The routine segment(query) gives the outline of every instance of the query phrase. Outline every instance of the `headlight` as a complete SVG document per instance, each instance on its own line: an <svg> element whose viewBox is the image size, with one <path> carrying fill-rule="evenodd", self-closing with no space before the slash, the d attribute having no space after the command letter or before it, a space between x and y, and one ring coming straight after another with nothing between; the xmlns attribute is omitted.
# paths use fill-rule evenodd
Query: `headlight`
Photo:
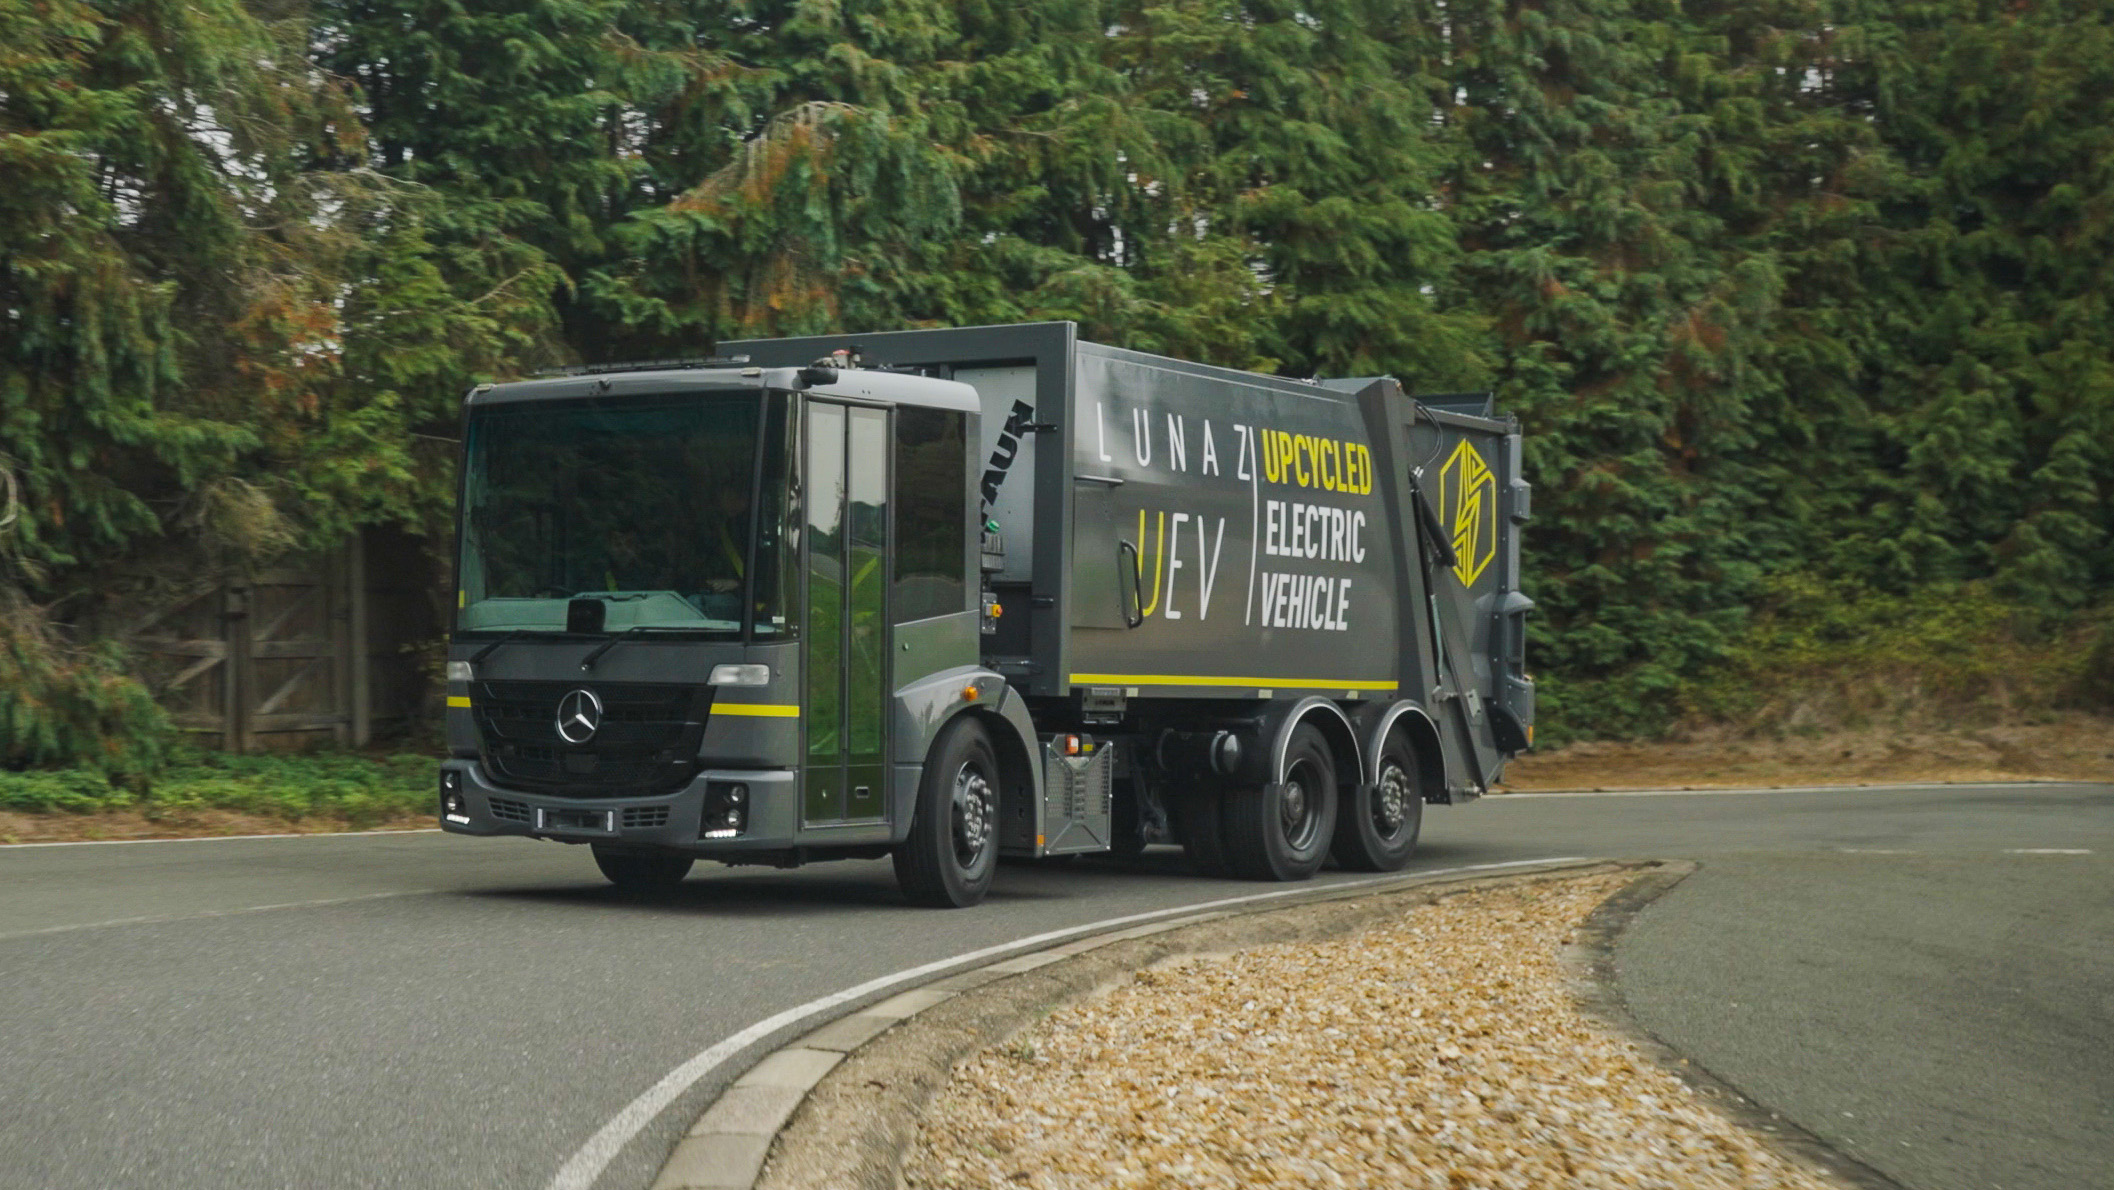
<svg viewBox="0 0 2114 1190"><path fill-rule="evenodd" d="M708 684L715 686L758 687L768 685L770 678L770 667L762 664L721 664L715 666L708 676Z"/></svg>
<svg viewBox="0 0 2114 1190"><path fill-rule="evenodd" d="M446 665L446 680L450 682L469 682L473 680L473 670L471 662L463 660L461 661L449 661Z"/></svg>

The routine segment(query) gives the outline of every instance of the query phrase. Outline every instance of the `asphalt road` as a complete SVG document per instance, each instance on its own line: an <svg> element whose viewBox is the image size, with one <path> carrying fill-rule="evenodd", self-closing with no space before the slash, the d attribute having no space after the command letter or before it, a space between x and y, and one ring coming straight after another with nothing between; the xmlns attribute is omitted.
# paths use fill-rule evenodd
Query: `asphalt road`
<svg viewBox="0 0 2114 1190"><path fill-rule="evenodd" d="M2065 1190L2114 1186L2114 872L2107 861L2114 842L2103 833L2094 854L1865 854L1734 856L1715 859L1638 917L1617 947L1618 978L1635 1017L1656 1035L1851 1156L1917 1190Z"/></svg>
<svg viewBox="0 0 2114 1190"><path fill-rule="evenodd" d="M636 905L610 894L580 848L421 834L0 849L0 1187L544 1186L598 1129L679 1064L785 1009L901 970L1074 925L1268 890L1186 875L1177 852L1158 849L1130 867L1006 868L986 905L957 913L904 908L886 863L843 863L783 872L701 867L670 905ZM2018 1155L2023 1111L2068 1155L2069 1185L2105 1184L2109 1056L2108 929L2114 787L1911 788L1752 794L1513 796L1429 812L1416 870L1568 856L1700 858L1705 869L1648 912L1620 953L1624 986L1645 1022L1766 1103L1921 1187L1993 1184L1982 1179L1919 1182L1871 1153L1911 1134L1936 1138L1957 1105L1941 1081L1958 1065L1974 1080L2006 1067L2038 1083L1980 1085L1974 1120L1932 1167L1967 1170L1965 1153ZM776 1037L760 1037L677 1096L619 1151L597 1186L642 1188L698 1109ZM1779 1013L1787 996L1832 1006L1820 1025L1801 1017L1803 1048L1784 1047L1781 1020L1716 1007L1748 987ZM2031 996L2006 992L2005 972L2030 972ZM2009 850L2088 849L2086 856L2009 854ZM1932 1029L1942 1026L1946 1059L1930 1059ZM1934 1090L1898 1091L1902 1078L1923 1078ZM1827 1029L1865 1044L1834 1046Z"/></svg>

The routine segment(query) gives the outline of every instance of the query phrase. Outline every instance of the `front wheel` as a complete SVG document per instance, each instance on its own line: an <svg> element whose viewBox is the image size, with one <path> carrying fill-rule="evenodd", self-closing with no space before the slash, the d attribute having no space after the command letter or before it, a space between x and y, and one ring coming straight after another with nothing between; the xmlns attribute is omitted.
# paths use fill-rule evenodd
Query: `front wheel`
<svg viewBox="0 0 2114 1190"><path fill-rule="evenodd" d="M694 863L693 856L616 851L596 846L592 849L595 862L605 877L622 892L635 896L658 897L671 893L688 874Z"/></svg>
<svg viewBox="0 0 2114 1190"><path fill-rule="evenodd" d="M1399 731L1388 734L1378 762L1378 781L1372 786L1359 785L1339 815L1332 852L1339 865L1350 870L1374 872L1398 871L1407 864L1419 836L1424 798L1417 778L1418 768L1415 753Z"/></svg>
<svg viewBox="0 0 2114 1190"><path fill-rule="evenodd" d="M964 716L946 727L934 744L923 773L909 836L893 852L894 867L900 885L911 903L943 908L972 906L983 900L990 887L997 867L1000 774L988 733L975 719Z"/></svg>
<svg viewBox="0 0 2114 1190"><path fill-rule="evenodd" d="M1337 786L1333 760L1323 735L1309 724L1295 729L1285 752L1282 782L1236 793L1224 803L1222 826L1226 857L1234 873L1246 879L1288 881L1309 879L1320 867L1332 841L1337 811Z"/></svg>

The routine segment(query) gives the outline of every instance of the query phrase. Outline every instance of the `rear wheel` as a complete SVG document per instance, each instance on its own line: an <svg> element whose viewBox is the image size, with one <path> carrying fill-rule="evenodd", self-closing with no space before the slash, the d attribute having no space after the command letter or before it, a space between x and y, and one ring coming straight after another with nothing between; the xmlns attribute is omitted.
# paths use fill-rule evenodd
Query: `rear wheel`
<svg viewBox="0 0 2114 1190"><path fill-rule="evenodd" d="M615 851L595 846L593 853L596 864L606 878L621 891L636 896L664 896L672 892L688 874L694 863L693 857L682 855Z"/></svg>
<svg viewBox="0 0 2114 1190"><path fill-rule="evenodd" d="M1222 833L1227 858L1234 874L1249 879L1284 881L1305 880L1320 868L1332 841L1337 811L1337 787L1333 759L1322 734L1309 724L1295 728L1285 750L1282 782L1236 793L1224 803Z"/></svg>
<svg viewBox="0 0 2114 1190"><path fill-rule="evenodd" d="M1423 800L1416 757L1406 738L1398 731L1389 733L1379 758L1377 783L1369 787L1360 785L1342 809L1337 822L1332 853L1338 864L1346 869L1377 872L1398 870L1408 863L1420 833Z"/></svg>
<svg viewBox="0 0 2114 1190"><path fill-rule="evenodd" d="M961 717L947 727L935 742L924 771L909 837L892 852L898 880L910 902L933 907L966 907L982 901L989 889L997 867L1000 772L988 734L974 718Z"/></svg>

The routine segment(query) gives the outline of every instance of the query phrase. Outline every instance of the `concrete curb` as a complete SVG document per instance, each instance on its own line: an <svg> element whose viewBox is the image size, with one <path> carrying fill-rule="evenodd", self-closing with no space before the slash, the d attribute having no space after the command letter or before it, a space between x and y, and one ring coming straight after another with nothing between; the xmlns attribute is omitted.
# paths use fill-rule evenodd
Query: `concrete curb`
<svg viewBox="0 0 2114 1190"><path fill-rule="evenodd" d="M869 1105L870 1135L851 1138L827 1185L893 1186L901 1154L893 1136L903 1121L913 1121L934 1088L945 1081L958 1055L1002 1038L1055 1003L1089 990L1113 970L1130 971L1171 954L1225 948L1224 937L1199 947L1164 943L1063 978L1047 969L1092 952L1238 918L1263 918L1322 905L1426 892L1433 896L1469 888L1635 865L1602 860L1570 860L1479 874L1452 873L1315 889L1311 895L1198 913L1088 936L950 975L839 1017L766 1056L726 1088L682 1138L654 1182L651 1190L750 1190L758 1185L775 1144L783 1153L787 1125L818 1088L852 1056L865 1057L876 1040L908 1021L931 1019L942 1005L958 1008L964 993L1015 980L992 1000L1003 1002L968 1013L969 1025L949 1021L938 1044L917 1044L893 1062L915 1068L909 1076L869 1079L858 1095ZM1279 939L1257 936L1255 944Z"/></svg>

